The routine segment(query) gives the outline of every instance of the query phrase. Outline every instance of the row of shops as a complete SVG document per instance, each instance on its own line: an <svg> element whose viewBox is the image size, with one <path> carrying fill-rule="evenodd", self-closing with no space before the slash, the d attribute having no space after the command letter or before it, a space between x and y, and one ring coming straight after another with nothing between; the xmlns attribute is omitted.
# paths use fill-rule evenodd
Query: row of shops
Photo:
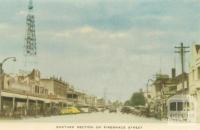
<svg viewBox="0 0 200 130"><path fill-rule="evenodd" d="M102 105L102 99L97 99L97 96L92 96L80 91L76 90L73 86L59 78L52 77L44 79L40 78L40 71L34 69L32 72L25 72L13 75L8 75L10 74L3 73L0 78L0 113L1 117L10 117L33 116L40 116L55 115L59 114L60 109L64 107L70 106L87 107L98 107L98 105Z"/></svg>
<svg viewBox="0 0 200 130"><path fill-rule="evenodd" d="M27 95L23 95L15 93L5 92L7 91L2 91L1 96L1 104L2 102L1 115L3 117L20 117L25 116L36 116L41 115L39 116L55 115L59 114L59 110L67 105L68 105L68 103L64 101L62 101L50 99L38 97Z"/></svg>

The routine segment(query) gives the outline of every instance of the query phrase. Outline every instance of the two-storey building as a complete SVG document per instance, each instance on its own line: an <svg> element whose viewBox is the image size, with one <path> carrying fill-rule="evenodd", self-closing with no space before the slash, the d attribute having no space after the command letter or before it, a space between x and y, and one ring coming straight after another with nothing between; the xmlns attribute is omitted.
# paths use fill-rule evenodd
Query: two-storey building
<svg viewBox="0 0 200 130"><path fill-rule="evenodd" d="M197 112L197 121L200 122L200 44L193 44L192 46L189 68L189 94L195 98L197 102L197 108L196 106Z"/></svg>

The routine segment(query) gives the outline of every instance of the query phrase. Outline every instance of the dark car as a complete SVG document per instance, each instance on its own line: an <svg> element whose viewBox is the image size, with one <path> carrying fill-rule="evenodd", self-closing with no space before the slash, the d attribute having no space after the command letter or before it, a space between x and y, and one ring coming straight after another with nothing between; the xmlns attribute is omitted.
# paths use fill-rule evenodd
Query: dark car
<svg viewBox="0 0 200 130"><path fill-rule="evenodd" d="M132 111L130 107L128 106L124 106L123 108L122 106L121 113L126 113L127 114L132 113Z"/></svg>
<svg viewBox="0 0 200 130"><path fill-rule="evenodd" d="M136 115L142 116L146 116L147 114L147 108L144 106L138 105L140 106L135 106L135 108L140 112Z"/></svg>
<svg viewBox="0 0 200 130"><path fill-rule="evenodd" d="M115 112L116 113L117 112L117 108L115 107L110 107L109 110L110 113Z"/></svg>
<svg viewBox="0 0 200 130"><path fill-rule="evenodd" d="M89 110L89 112L98 112L98 109L94 107L90 107Z"/></svg>

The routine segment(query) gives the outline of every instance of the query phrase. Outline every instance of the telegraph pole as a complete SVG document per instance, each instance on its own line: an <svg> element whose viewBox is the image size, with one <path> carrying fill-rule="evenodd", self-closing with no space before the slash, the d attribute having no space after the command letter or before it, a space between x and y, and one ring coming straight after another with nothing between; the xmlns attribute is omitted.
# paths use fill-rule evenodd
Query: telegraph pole
<svg viewBox="0 0 200 130"><path fill-rule="evenodd" d="M189 52L189 51L186 50L190 47L188 46L184 46L182 42L180 45L181 46L176 47L178 46L175 46L175 49L178 49L174 52L177 53L179 53L181 57L181 62L182 74L181 78L182 76L182 85L183 91L185 87L184 86L184 75L185 69L184 71L185 65L185 60L184 62L185 56L185 54Z"/></svg>

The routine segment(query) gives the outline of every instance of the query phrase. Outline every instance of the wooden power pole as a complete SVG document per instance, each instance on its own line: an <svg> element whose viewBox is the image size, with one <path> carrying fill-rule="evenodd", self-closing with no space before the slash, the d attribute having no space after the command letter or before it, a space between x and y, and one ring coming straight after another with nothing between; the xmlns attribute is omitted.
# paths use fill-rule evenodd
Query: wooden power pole
<svg viewBox="0 0 200 130"><path fill-rule="evenodd" d="M185 54L189 52L190 51L185 50L189 48L189 46L184 46L182 42L180 45L181 46L176 47L178 46L175 46L175 49L178 49L174 52L177 53L179 53L181 57L181 62L182 76L181 75L182 79L182 87L184 92L184 87L185 89L184 84L184 77L185 79L184 75L185 69L184 71L185 65L185 60L184 62L185 58Z"/></svg>

